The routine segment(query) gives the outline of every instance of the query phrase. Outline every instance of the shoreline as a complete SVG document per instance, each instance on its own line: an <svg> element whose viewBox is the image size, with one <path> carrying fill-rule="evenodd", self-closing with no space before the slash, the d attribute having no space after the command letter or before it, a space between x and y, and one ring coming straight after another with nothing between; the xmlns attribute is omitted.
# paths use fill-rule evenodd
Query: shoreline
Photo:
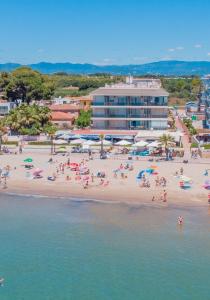
<svg viewBox="0 0 210 300"><path fill-rule="evenodd" d="M170 198L166 203L158 201L147 201L140 199L132 199L127 200L123 199L119 200L108 197L101 197L98 195L95 197L88 197L83 194L77 194L59 193L55 194L45 193L37 193L31 189L30 193L27 191L23 191L21 187L21 189L6 189L0 192L0 196L1 195L24 197L43 198L55 200L68 200L73 202L84 203L91 203L117 205L138 206L138 207L142 206L154 208L200 208L204 207L208 208L209 204L205 202L203 198L198 201L186 201L188 200L177 201L177 198Z"/></svg>

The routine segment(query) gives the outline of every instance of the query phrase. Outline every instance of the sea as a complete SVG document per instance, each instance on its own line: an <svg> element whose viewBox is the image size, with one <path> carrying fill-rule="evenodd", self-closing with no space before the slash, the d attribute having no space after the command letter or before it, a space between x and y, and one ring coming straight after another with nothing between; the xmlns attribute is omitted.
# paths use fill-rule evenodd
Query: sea
<svg viewBox="0 0 210 300"><path fill-rule="evenodd" d="M0 194L0 276L5 279L4 285L0 287L0 300L151 300L210 300L210 210L206 207L178 207L174 206L160 207L156 203L152 206L103 203L91 200L55 198ZM185 223L181 226L177 224L177 218L182 215Z"/></svg>

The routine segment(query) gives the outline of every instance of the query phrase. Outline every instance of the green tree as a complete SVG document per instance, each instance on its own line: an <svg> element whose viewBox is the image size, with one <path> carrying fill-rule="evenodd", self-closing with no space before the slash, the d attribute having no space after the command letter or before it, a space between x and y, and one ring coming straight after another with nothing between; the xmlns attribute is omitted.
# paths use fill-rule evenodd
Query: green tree
<svg viewBox="0 0 210 300"><path fill-rule="evenodd" d="M3 136L7 133L7 129L4 124L3 120L1 120L0 123L0 153L2 149L2 140Z"/></svg>
<svg viewBox="0 0 210 300"><path fill-rule="evenodd" d="M13 102L19 99L29 104L31 100L35 100L48 99L53 95L54 91L54 86L53 81L49 81L47 77L42 75L38 72L31 69L27 67L20 67L11 73L8 83L4 86L4 90L7 98Z"/></svg>
<svg viewBox="0 0 210 300"><path fill-rule="evenodd" d="M51 121L51 113L49 109L50 108L39 106L35 104L31 105L23 104L8 112L10 113L5 117L4 124L9 127L12 131L19 134L28 135L37 135L41 133L46 133L45 130L48 126L53 126L53 125Z"/></svg>
<svg viewBox="0 0 210 300"><path fill-rule="evenodd" d="M76 125L80 128L82 128L89 127L91 124L91 110L85 111L86 110L81 110L79 116L76 121Z"/></svg>

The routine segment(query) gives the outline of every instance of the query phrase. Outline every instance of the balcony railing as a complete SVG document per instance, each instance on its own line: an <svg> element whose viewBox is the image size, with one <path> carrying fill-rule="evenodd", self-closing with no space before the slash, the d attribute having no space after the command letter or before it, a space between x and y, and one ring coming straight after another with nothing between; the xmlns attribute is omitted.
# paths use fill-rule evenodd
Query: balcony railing
<svg viewBox="0 0 210 300"><path fill-rule="evenodd" d="M166 118L169 116L165 114L155 115L132 115L134 114L129 115L121 114L117 115L109 114L95 114L93 113L92 117L97 118L126 118L124 119L129 118L150 118L154 119L161 118Z"/></svg>
<svg viewBox="0 0 210 300"><path fill-rule="evenodd" d="M92 106L167 106L167 103L155 103L147 102L131 103L133 102L129 103L128 102L126 103L117 103L119 102L113 103L114 102L109 103L103 102L105 103L98 102L94 102L93 101Z"/></svg>

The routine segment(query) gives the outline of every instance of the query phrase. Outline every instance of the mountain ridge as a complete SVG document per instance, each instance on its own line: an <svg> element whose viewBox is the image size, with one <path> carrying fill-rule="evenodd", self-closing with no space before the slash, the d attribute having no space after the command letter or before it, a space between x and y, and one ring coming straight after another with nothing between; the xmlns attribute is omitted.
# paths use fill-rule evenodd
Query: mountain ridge
<svg viewBox="0 0 210 300"><path fill-rule="evenodd" d="M160 61L143 64L114 65L98 65L87 63L72 63L68 62L64 63L60 63L42 62L31 64L25 65L31 68L45 74L51 74L61 72L72 74L84 74L105 73L109 73L113 75L146 75L151 74L155 75L176 76L199 75L201 76L206 74L210 74L210 61L183 61L172 60L168 61ZM0 66L0 72L5 71L9 72L19 67L24 65L16 63L2 63Z"/></svg>

